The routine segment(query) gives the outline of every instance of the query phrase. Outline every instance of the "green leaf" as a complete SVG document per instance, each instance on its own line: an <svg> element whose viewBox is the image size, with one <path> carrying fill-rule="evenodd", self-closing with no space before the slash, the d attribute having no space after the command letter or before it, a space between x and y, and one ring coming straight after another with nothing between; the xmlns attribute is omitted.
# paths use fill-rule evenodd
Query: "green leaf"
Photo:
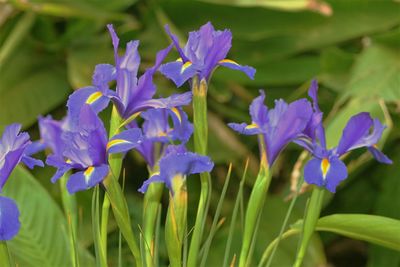
<svg viewBox="0 0 400 267"><path fill-rule="evenodd" d="M4 195L5 195L15 200L20 211L21 230L15 238L8 242L9 249L14 259L18 266L31 267L40 266L44 267L65 266L72 266L70 255L70 250L67 232L68 228L66 220L58 206L46 191L34 178L30 173L21 167L17 167L13 172L8 181L4 189ZM81 247L80 252L80 262L82 266L94 266L94 259L88 252Z"/></svg>
<svg viewBox="0 0 400 267"><path fill-rule="evenodd" d="M14 53L8 67L1 70L0 83L0 132L5 125L15 122L22 123L24 127L30 126L36 121L38 116L47 113L65 101L70 91L64 68L54 59L54 55L43 55L37 54L28 46L19 48L18 53Z"/></svg>
<svg viewBox="0 0 400 267"><path fill-rule="evenodd" d="M400 251L400 220L396 220L391 218L381 216L361 214L336 214L324 217L318 219L317 228L318 231L326 231L331 232L355 239L369 242L399 251Z"/></svg>
<svg viewBox="0 0 400 267"><path fill-rule="evenodd" d="M364 50L358 59L354 67L352 75L347 89L343 97L356 96L371 96L380 97L388 101L397 101L400 97L400 48L392 49L378 45L372 45Z"/></svg>

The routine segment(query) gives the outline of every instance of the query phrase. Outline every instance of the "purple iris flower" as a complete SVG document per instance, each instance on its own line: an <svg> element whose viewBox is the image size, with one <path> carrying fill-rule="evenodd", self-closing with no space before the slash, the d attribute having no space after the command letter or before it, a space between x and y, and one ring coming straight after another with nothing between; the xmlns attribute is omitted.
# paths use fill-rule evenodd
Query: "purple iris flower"
<svg viewBox="0 0 400 267"><path fill-rule="evenodd" d="M265 94L263 90L260 90L260 96L254 99L249 108L252 121L250 125L243 123L229 123L228 125L234 130L242 134L248 135L261 134L264 140L266 151L260 151L266 154L269 166L272 166L277 157L287 144L296 139L305 129L312 115L312 109L310 103L305 99L301 99L288 104L283 99L276 100L274 109L268 110L264 103L265 98Z"/></svg>
<svg viewBox="0 0 400 267"><path fill-rule="evenodd" d="M108 155L114 153L123 153L134 148L140 144L142 140L142 134L140 129L131 129L124 131L108 140L106 131L102 122L93 110L90 105L83 105L77 126L62 133L62 140L64 147L61 157L55 154L48 157L47 164L57 168L57 173L51 178L52 182L56 182L65 173L70 170L74 170L74 174L71 175L67 183L67 188L70 194L90 188L102 182L109 172Z"/></svg>
<svg viewBox="0 0 400 267"><path fill-rule="evenodd" d="M177 177L185 179L187 175L200 173L205 172L210 172L213 168L214 164L209 157L199 155L195 153L187 151L184 145L179 145L177 146L171 145L167 147L167 148L164 156L160 159L159 164L159 173L155 174L145 181L141 188L140 187L139 192L145 193L150 183L156 182L160 182L165 183L169 189L173 194L173 180Z"/></svg>
<svg viewBox="0 0 400 267"><path fill-rule="evenodd" d="M136 148L141 154L149 166L153 168L165 151L166 145L172 142L177 141L184 145L190 138L193 132L193 125L189 122L187 114L180 108L174 108L172 109L151 109L141 113L141 117L145 120L142 126L144 137L143 142ZM170 122L170 118L172 122L172 126Z"/></svg>
<svg viewBox="0 0 400 267"><path fill-rule="evenodd" d="M68 117L75 121L79 116L80 108L85 104L90 104L95 112L98 113L108 106L110 98L114 102L122 118L128 119L142 111L149 108L172 108L177 106L188 105L191 101L191 93L175 94L167 98L153 99L156 92L156 88L153 82L153 76L171 49L172 45L157 53L155 65L146 70L144 74L138 77L138 73L140 62L140 56L138 52L139 41L131 41L126 44L126 53L122 56L118 55L119 39L111 24L107 26L111 36L114 49L115 66L108 64L100 64L96 66L93 78L93 86L82 88L71 95L68 102L69 113ZM116 81L116 91L109 90L109 84L112 81Z"/></svg>
<svg viewBox="0 0 400 267"><path fill-rule="evenodd" d="M324 128L322 124L322 113L318 105L318 96L317 98L318 86L317 81L313 80L309 91L309 95L313 101L314 115L303 135L295 142L303 147L313 154L313 158L305 165L304 172L304 178L307 183L323 187L334 193L340 182L347 178L348 175L346 166L339 158L346 153L357 148L367 147L376 160L382 163L389 164L393 162L377 148L377 144L385 128L378 119L372 119L369 113L363 112L351 117L344 129L338 146L331 149L327 148Z"/></svg>
<svg viewBox="0 0 400 267"><path fill-rule="evenodd" d="M223 66L244 72L247 76L253 79L255 74L255 69L249 66L243 66L232 60L226 58L227 55L231 47L232 35L230 31L226 29L222 31L215 30L212 24L209 22L201 27L199 31L194 31L189 33L189 38L184 48L181 48L177 36L171 33L167 24L165 28L178 52L181 57L176 61L165 64L160 67L160 72L173 81L178 86L180 86L189 79L198 74L200 80L205 79L208 81L214 69L219 66Z"/></svg>
<svg viewBox="0 0 400 267"><path fill-rule="evenodd" d="M37 165L43 166L43 162L34 158L30 157L36 150L34 147L29 147L33 144L29 139L28 133L20 132L21 128L21 124L12 124L6 127L0 140L0 191L2 190L11 173L14 169L21 161L30 168L32 168ZM12 199L6 197L0 196L0 240L8 240L13 238L18 232L20 227L18 207Z"/></svg>

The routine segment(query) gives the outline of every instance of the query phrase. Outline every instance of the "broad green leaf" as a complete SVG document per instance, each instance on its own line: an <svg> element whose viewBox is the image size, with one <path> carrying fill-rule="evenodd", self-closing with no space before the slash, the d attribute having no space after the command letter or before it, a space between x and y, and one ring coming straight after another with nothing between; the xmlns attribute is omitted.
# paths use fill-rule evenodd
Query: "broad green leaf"
<svg viewBox="0 0 400 267"><path fill-rule="evenodd" d="M372 45L364 50L356 62L348 87L343 97L354 96L365 96L380 97L388 101L398 101L400 97L400 48L392 49L378 45Z"/></svg>
<svg viewBox="0 0 400 267"><path fill-rule="evenodd" d="M396 220L391 218L381 216L361 214L336 214L324 217L318 219L317 228L318 231L326 231L331 232L355 239L369 242L399 251L400 251L400 220Z"/></svg>
<svg viewBox="0 0 400 267"><path fill-rule="evenodd" d="M15 261L19 266L30 267L43 266L41 267L68 266L72 266L70 259L70 250L67 232L68 228L66 220L59 207L46 191L34 178L30 173L21 167L17 167L13 172L8 181L4 189L4 195L15 200L20 211L21 229L17 236L7 243ZM80 249L80 260L81 266L94 266L94 262L93 258L86 250Z"/></svg>
<svg viewBox="0 0 400 267"><path fill-rule="evenodd" d="M50 55L35 54L34 50L26 46L19 49L18 52L13 54L13 60L9 60L7 68L2 69L0 76L0 132L5 125L15 122L22 123L24 127L32 125L37 119L38 115L43 115L47 113L58 106L66 100L70 89L66 78L65 69Z"/></svg>
<svg viewBox="0 0 400 267"><path fill-rule="evenodd" d="M375 194L377 199L375 203L374 214L391 217L391 218L400 219L400 180L398 175L392 175L395 173L400 173L400 164L394 164L390 166L382 165L377 168L374 168L372 175L377 177L383 182L379 190L379 194ZM369 256L368 265L369 267L390 266L400 266L400 253L378 246L371 246L369 250ZM395 163L400 161L400 155L396 154L392 159Z"/></svg>

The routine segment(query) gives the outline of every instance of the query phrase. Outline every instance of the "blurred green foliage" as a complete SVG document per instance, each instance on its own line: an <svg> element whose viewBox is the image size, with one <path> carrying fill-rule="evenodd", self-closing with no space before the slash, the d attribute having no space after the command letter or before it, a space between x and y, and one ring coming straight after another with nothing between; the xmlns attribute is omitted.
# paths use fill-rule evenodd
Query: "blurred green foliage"
<svg viewBox="0 0 400 267"><path fill-rule="evenodd" d="M385 132L385 151L396 163L391 166L380 166L365 154L354 154L346 160L352 173L335 195L330 196L323 213L370 213L400 219L400 171L398 163L400 159L400 2L391 0L332 0L324 2L313 0L239 0L235 1L213 0L202 1L72 0L40 1L0 0L0 133L7 124L19 121L34 137L38 136L35 123L38 116L50 113L60 119L65 113L65 103L71 91L89 85L94 66L99 63L113 63L112 44L104 25L114 23L123 43L137 38L142 42L139 49L142 59L142 70L151 65L158 50L167 46L170 41L162 29L166 23L184 40L189 32L210 20L217 29L230 28L233 34L233 46L229 57L257 69L256 79L252 81L241 75L226 69L216 71L210 89L210 155L218 164L213 173L214 190L213 198L217 199L227 170L227 162L234 162L234 173L222 213L227 220L217 235L210 252L209 265L214 266L220 264L225 245L229 222L245 160L250 157L249 187L257 169L257 144L255 138L238 136L226 127L225 122L249 120L247 107L259 88L267 89L267 100L270 105L276 97L290 100L305 96L310 80L315 77L320 81L320 104L326 115L328 143L335 145L348 118L357 112L368 111L385 121L389 128ZM18 169L8 184L6 193L15 196L25 220L31 222L10 246L19 266L62 266L58 261L68 256L68 244L65 240L66 222L56 204L60 204L58 186L49 183L49 170L36 170L34 174L39 183L23 170ZM315 266L329 262L342 266L400 266L400 256L397 252L330 234L323 234L321 239L316 235L307 258L307 266ZM288 205L283 199L289 194L290 180L293 166L299 155L299 150L290 146L277 162L270 197L267 201L255 254L258 259L270 240L277 235ZM126 193L132 216L140 217L141 196L135 191L147 175L144 165L134 152L126 160ZM80 214L78 236L88 266L92 265L93 242L90 229L90 193L77 193ZM290 266L295 253L297 241L289 239L282 244L272 266ZM118 266L118 233L115 223L110 223L109 266ZM157 80L160 96L189 89L186 87L177 89L168 81L159 75ZM196 207L199 187L197 179L189 179L189 207ZM302 217L307 193L299 198L290 222ZM127 245L123 243L123 267L132 264ZM21 242L37 243L28 251L19 249ZM232 251L237 254L240 243L240 235L236 235ZM35 261L42 252L48 263ZM195 209L189 209L189 224L194 216ZM212 215L216 207L212 205L208 225L212 222ZM242 219L236 225L240 232ZM161 249L161 256L165 256L165 250ZM245 196L250 192L247 186Z"/></svg>

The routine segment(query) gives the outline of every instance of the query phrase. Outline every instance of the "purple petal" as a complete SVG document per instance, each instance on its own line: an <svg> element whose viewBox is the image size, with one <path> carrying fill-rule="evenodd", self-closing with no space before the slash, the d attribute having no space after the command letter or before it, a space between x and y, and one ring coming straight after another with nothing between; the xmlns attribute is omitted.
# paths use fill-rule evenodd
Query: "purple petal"
<svg viewBox="0 0 400 267"><path fill-rule="evenodd" d="M116 135L111 138L107 145L107 150L109 154L126 152L140 145L143 139L142 133L140 129L139 128L135 128L133 129L129 129L121 133Z"/></svg>
<svg viewBox="0 0 400 267"><path fill-rule="evenodd" d="M249 125L245 123L228 123L228 126L235 131L241 134L246 135L254 135L263 133L262 129L260 129L260 128L253 124Z"/></svg>
<svg viewBox="0 0 400 267"><path fill-rule="evenodd" d="M119 39L114 29L112 24L108 24L107 27L111 36L112 40L113 47L114 49L115 65L118 66L119 64L118 48L119 44Z"/></svg>
<svg viewBox="0 0 400 267"><path fill-rule="evenodd" d="M178 140L184 143L188 142L190 138L193 133L193 125L189 122L187 114L181 109L183 108L173 108L168 110L171 115L172 115L173 127L172 131L169 132L169 136L171 140Z"/></svg>
<svg viewBox="0 0 400 267"><path fill-rule="evenodd" d="M41 140L39 141L31 142L26 148L24 152L24 155L28 155L29 156L40 152L45 150L46 146L46 144Z"/></svg>
<svg viewBox="0 0 400 267"><path fill-rule="evenodd" d="M136 112L146 109L150 108L163 109L171 109L175 107L178 107L187 105L191 103L192 97L192 93L190 92L185 92L187 93L178 94L174 94L166 98L155 99L151 99L147 101L145 101L136 107Z"/></svg>
<svg viewBox="0 0 400 267"><path fill-rule="evenodd" d="M78 172L70 176L70 177L67 183L67 188L69 193L72 194L78 191L81 191L86 190L93 187L103 181L103 179L107 176L109 172L109 168L108 165L104 164L99 166L93 167L92 166L88 168L84 171Z"/></svg>
<svg viewBox="0 0 400 267"><path fill-rule="evenodd" d="M337 158L333 157L329 159L329 163L324 168L322 164L323 160L316 158L311 159L305 166L304 171L304 178L306 182L310 184L314 184L318 186L327 188L330 192L335 193L336 189L340 182L347 178L347 169L344 163ZM327 170L326 171L324 176L323 170Z"/></svg>
<svg viewBox="0 0 400 267"><path fill-rule="evenodd" d="M197 74L197 66L190 62L183 63L182 61L174 61L176 62L172 62L161 65L160 70L161 73L169 79L173 81L176 85L178 87L182 86L185 82Z"/></svg>
<svg viewBox="0 0 400 267"><path fill-rule="evenodd" d="M276 102L275 108L269 112L269 131L264 135L267 148L267 155L269 164L272 165L278 155L285 146L299 136L305 128L312 115L312 109L310 103L305 99L301 99L291 103L286 107L285 103L280 101Z"/></svg>
<svg viewBox="0 0 400 267"><path fill-rule="evenodd" d="M249 108L249 112L251 116L252 122L260 128L265 130L266 124L267 126L269 120L268 115L268 109L266 105L264 104L265 98L265 92L262 90L260 90L260 96L259 96L253 100Z"/></svg>
<svg viewBox="0 0 400 267"><path fill-rule="evenodd" d="M68 117L70 125L75 125L80 115L81 110L84 105L90 105L96 114L100 112L105 109L108 105L110 99L104 95L98 88L92 87L84 87L86 88L79 89L72 94L69 98L67 103L68 111Z"/></svg>
<svg viewBox="0 0 400 267"><path fill-rule="evenodd" d="M160 175L154 175L145 181L144 182L142 186L138 189L138 191L144 194L147 190L149 185L154 182L163 183L164 181L161 177Z"/></svg>
<svg viewBox="0 0 400 267"><path fill-rule="evenodd" d="M190 60L188 59L180 46L179 41L176 35L172 34L170 30L169 25L165 25L165 30L170 37L181 58L186 62Z"/></svg>
<svg viewBox="0 0 400 267"><path fill-rule="evenodd" d="M21 160L28 168L33 169L35 166L44 167L44 163L40 160L26 155L23 155L22 159L21 157Z"/></svg>
<svg viewBox="0 0 400 267"><path fill-rule="evenodd" d="M360 147L360 142L363 138L367 136L372 125L373 121L369 114L369 113L363 112L358 114L351 117L344 129L336 152L340 156L353 149Z"/></svg>
<svg viewBox="0 0 400 267"><path fill-rule="evenodd" d="M56 172L51 179L51 182L54 183L59 179L67 172L73 168L73 166L65 162L64 158L56 155L51 155L47 157L46 162L47 165L57 168Z"/></svg>
<svg viewBox="0 0 400 267"><path fill-rule="evenodd" d="M0 241L6 241L11 239L18 234L20 227L19 215L20 215L18 208L15 202L11 199L6 197L0 196Z"/></svg>
<svg viewBox="0 0 400 267"><path fill-rule="evenodd" d="M234 61L228 59L224 59L218 62L218 64L222 66L230 68L230 69L242 71L244 73L251 79L254 80L255 72L256 74L256 69L250 66L243 66Z"/></svg>
<svg viewBox="0 0 400 267"><path fill-rule="evenodd" d="M114 66L109 64L99 64L97 65L96 65L94 73L92 79L92 83L97 87L103 92L109 88L108 83L116 79L116 70Z"/></svg>
<svg viewBox="0 0 400 267"><path fill-rule="evenodd" d="M63 122L53 120L51 116L46 116L48 117L40 117L39 120L39 127L41 139L43 143L44 144L51 149L54 154L58 155L62 155L62 152L64 148L64 143L61 138L63 130L62 127Z"/></svg>
<svg viewBox="0 0 400 267"><path fill-rule="evenodd" d="M388 158L385 154L375 147L373 146L371 146L367 148L369 151L378 162L386 164L392 164L393 162L392 160Z"/></svg>

